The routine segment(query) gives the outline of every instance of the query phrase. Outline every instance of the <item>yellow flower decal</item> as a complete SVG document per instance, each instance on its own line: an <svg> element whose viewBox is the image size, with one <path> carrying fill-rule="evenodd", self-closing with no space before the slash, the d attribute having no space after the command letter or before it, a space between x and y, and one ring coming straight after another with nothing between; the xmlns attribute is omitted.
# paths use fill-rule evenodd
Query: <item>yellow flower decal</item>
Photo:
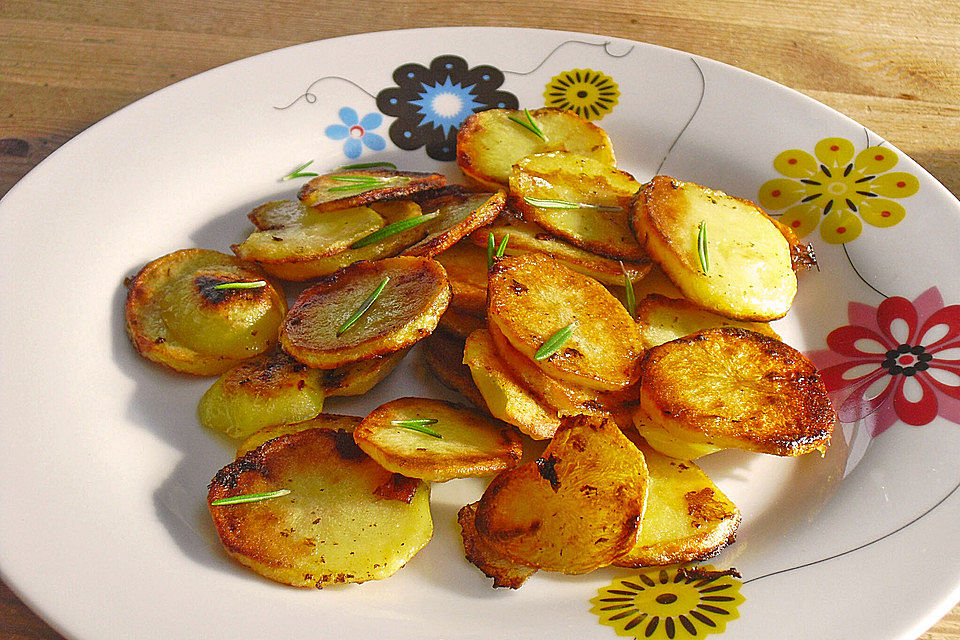
<svg viewBox="0 0 960 640"><path fill-rule="evenodd" d="M602 73L589 69L573 69L554 76L546 86L544 93L545 106L571 110L583 117L592 120L599 120L612 111L613 107L618 104L619 92L617 83L611 78Z"/></svg>
<svg viewBox="0 0 960 640"><path fill-rule="evenodd" d="M705 565L694 568L651 569L631 577L616 580L608 587L601 588L598 595L590 601L594 606L590 610L599 616L601 624L612 627L619 636L660 640L699 638L724 631L727 622L739 617L738 607L745 599L738 593L742 583L735 577L736 571L717 571L712 567Z"/></svg>
<svg viewBox="0 0 960 640"><path fill-rule="evenodd" d="M919 180L910 173L889 171L898 163L898 155L887 147L870 146L856 153L853 142L842 138L825 138L816 144L814 150L815 157L800 149L790 149L779 154L774 161L774 168L785 177L768 181L760 187L759 204L769 210L784 210L779 220L793 229L798 236L805 237L819 226L821 236L827 243L840 244L856 239L862 231L862 221L876 227L888 227L899 223L906 215L905 207L889 198L906 198L919 190Z"/></svg>

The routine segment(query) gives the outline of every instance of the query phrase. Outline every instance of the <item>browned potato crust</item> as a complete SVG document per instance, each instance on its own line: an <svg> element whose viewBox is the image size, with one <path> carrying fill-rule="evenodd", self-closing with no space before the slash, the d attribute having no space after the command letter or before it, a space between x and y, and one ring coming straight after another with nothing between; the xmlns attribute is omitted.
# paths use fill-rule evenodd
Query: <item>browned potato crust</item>
<svg viewBox="0 0 960 640"><path fill-rule="evenodd" d="M462 311L450 305L439 320L438 329L452 336L465 340L472 333L487 326L485 315L477 315Z"/></svg>
<svg viewBox="0 0 960 640"><path fill-rule="evenodd" d="M476 510L478 502L464 506L458 513L458 519L461 529L465 555L466 559L477 567L488 577L493 578L493 588L506 587L517 590L537 569L517 562L502 554L489 544L478 534L475 524Z"/></svg>
<svg viewBox="0 0 960 640"><path fill-rule="evenodd" d="M343 171L327 174L313 178L300 189L298 197L303 204L324 212L365 205L376 201L407 198L418 192L437 188L446 184L446 179L442 174L373 169ZM351 178L366 179L376 183L372 186L347 189L353 183L345 181Z"/></svg>
<svg viewBox="0 0 960 640"><path fill-rule="evenodd" d="M484 316L486 312L487 280L487 254L486 250L467 241L461 241L434 257L444 268L451 283L452 293L450 307L478 316Z"/></svg>
<svg viewBox="0 0 960 640"><path fill-rule="evenodd" d="M248 452L254 450L264 443L280 436L310 429L327 429L352 433L356 427L361 422L362 418L354 416L327 413L323 413L311 419L300 422L283 424L271 425L263 428L246 438L238 447L236 453L236 458L241 458Z"/></svg>
<svg viewBox="0 0 960 640"><path fill-rule="evenodd" d="M451 335L444 331L438 331L423 341L424 347L422 351L426 364L430 370L444 386L460 393L478 408L487 412L487 406L471 375L470 368L463 363L464 345L464 340Z"/></svg>
<svg viewBox="0 0 960 640"><path fill-rule="evenodd" d="M446 250L478 228L493 221L505 207L506 194L501 191L493 194L448 195L422 205L425 212L436 211L438 216L428 223L428 234L426 238L405 250L402 255L412 255L431 257Z"/></svg>
<svg viewBox="0 0 960 640"><path fill-rule="evenodd" d="M386 355L355 362L333 369L320 370L320 378L327 397L342 397L363 395L382 381L399 365L411 348L406 348Z"/></svg>

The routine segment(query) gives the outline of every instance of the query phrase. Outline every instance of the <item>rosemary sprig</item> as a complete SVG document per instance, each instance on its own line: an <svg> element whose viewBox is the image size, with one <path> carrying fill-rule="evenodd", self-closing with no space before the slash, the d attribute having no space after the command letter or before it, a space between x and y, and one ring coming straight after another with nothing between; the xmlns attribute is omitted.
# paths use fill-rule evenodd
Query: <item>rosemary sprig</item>
<svg viewBox="0 0 960 640"><path fill-rule="evenodd" d="M619 262L624 278L624 285L626 293L626 307L632 317L636 317L636 301L635 292L633 286L633 282L626 270L622 261Z"/></svg>
<svg viewBox="0 0 960 640"><path fill-rule="evenodd" d="M709 259L707 243L706 228L706 220L700 222L697 243L698 253L701 269L706 274L709 269Z"/></svg>
<svg viewBox="0 0 960 640"><path fill-rule="evenodd" d="M508 119L516 123L525 128L541 139L541 140L546 142L547 139L541 128L535 123L528 109L523 109L526 117L526 121L512 116L508 116Z"/></svg>
<svg viewBox="0 0 960 640"><path fill-rule="evenodd" d="M336 333L337 337L339 337L357 322L362 315L368 310L380 295L389 281L389 277L385 277L378 286L363 302L358 308L343 324Z"/></svg>
<svg viewBox="0 0 960 640"><path fill-rule="evenodd" d="M314 162L310 160L292 171L292 172L282 177L281 180L286 181L297 178L318 176L318 174L313 172L303 172L302 170L306 168Z"/></svg>
<svg viewBox="0 0 960 640"><path fill-rule="evenodd" d="M429 221L437 216L439 212L434 212L416 217L398 221L375 231L350 245L350 249L357 249L380 241L387 237L407 230Z"/></svg>
<svg viewBox="0 0 960 640"><path fill-rule="evenodd" d="M330 180L334 181L348 183L343 185L328 188L327 192L342 192L358 190L362 190L375 187L383 182L386 178L371 176L330 176Z"/></svg>
<svg viewBox="0 0 960 640"><path fill-rule="evenodd" d="M505 234L498 247L496 252L495 257L503 257L509 240L509 234Z"/></svg>
<svg viewBox="0 0 960 640"><path fill-rule="evenodd" d="M603 205L582 203L556 199L542 199L525 196L524 201L532 206L545 209L579 209L583 208L594 209L601 211L622 211L623 207L616 205Z"/></svg>
<svg viewBox="0 0 960 640"><path fill-rule="evenodd" d="M213 506L238 504L256 502L280 497L291 493L291 489L281 489L276 491L257 493L253 493L218 499L209 503Z"/></svg>
<svg viewBox="0 0 960 640"><path fill-rule="evenodd" d="M503 257L509 238L509 234L505 234L498 247L496 244L494 234L490 231L488 238L487 256L488 262L488 270L493 267L494 259L495 258Z"/></svg>
<svg viewBox="0 0 960 640"><path fill-rule="evenodd" d="M556 332L546 340L534 354L534 359L538 361L544 360L548 358L558 351L562 346L570 337L574 329L574 323L570 323Z"/></svg>
<svg viewBox="0 0 960 640"><path fill-rule="evenodd" d="M396 165L390 162L371 162L367 163L362 163L339 166L339 170L348 170L363 169L383 167L396 170Z"/></svg>
<svg viewBox="0 0 960 640"><path fill-rule="evenodd" d="M238 282L230 282L218 284L213 287L214 290L241 289L250 289L261 288L267 286L267 282L263 280L248 282L244 281Z"/></svg>
<svg viewBox="0 0 960 640"><path fill-rule="evenodd" d="M426 425L438 423L438 419L425 418L423 419L414 419L392 420L391 423L392 425L411 430L426 434L442 440L442 435L434 430L430 428Z"/></svg>

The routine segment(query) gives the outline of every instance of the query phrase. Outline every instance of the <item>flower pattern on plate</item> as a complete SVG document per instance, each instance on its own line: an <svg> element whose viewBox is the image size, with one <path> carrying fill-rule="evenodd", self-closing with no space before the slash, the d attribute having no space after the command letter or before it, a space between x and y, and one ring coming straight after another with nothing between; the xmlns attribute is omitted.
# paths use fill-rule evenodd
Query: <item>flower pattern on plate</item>
<svg viewBox="0 0 960 640"><path fill-rule="evenodd" d="M846 423L864 421L871 435L876 437L898 421L915 426L926 425L938 417L960 424L960 305L945 306L939 290L933 286L912 302L902 297L889 297L876 307L850 301L848 308L848 324L833 330L827 337L828 349L808 354L818 368L837 409L840 421Z"/></svg>
<svg viewBox="0 0 960 640"><path fill-rule="evenodd" d="M612 627L618 635L632 638L676 639L699 638L724 631L727 622L739 617L738 608L744 599L739 590L742 583L728 572L716 571L712 567L705 565L694 569L674 568L667 569L654 568L627 578L617 579L609 586L601 588L597 596L589 601L594 605L590 611L599 616L601 624Z"/></svg>
<svg viewBox="0 0 960 640"><path fill-rule="evenodd" d="M398 118L389 127L390 138L401 149L414 150L424 145L427 155L435 160L446 161L455 159L457 129L464 119L475 112L493 108L518 108L519 102L514 94L499 90L504 81L503 72L486 64L471 68L463 58L451 55L435 57L428 68L413 62L396 68L392 76L397 86L381 90L376 98L378 107L384 114Z"/></svg>
<svg viewBox="0 0 960 640"><path fill-rule="evenodd" d="M374 151L379 151L385 149L386 143L383 137L371 131L382 124L383 119L381 114L373 112L366 114L361 119L355 109L348 107L342 107L338 114L342 124L329 125L325 130L325 135L332 140L344 140L343 151L346 157L352 159L358 158L361 154L364 146Z"/></svg>
<svg viewBox="0 0 960 640"><path fill-rule="evenodd" d="M612 111L617 104L620 94L617 83L607 75L591 69L573 69L554 76L547 84L543 94L545 106L571 110L582 117L592 120L599 120Z"/></svg>
<svg viewBox="0 0 960 640"><path fill-rule="evenodd" d="M897 224L906 217L905 207L890 198L906 198L919 190L919 181L914 175L900 171L890 171L900 160L892 149L881 146L869 146L857 153L852 141L832 136L821 140L815 146L813 155L799 149L788 149L774 159L774 168L785 177L769 180L762 185L759 192L759 205L769 210L785 210L779 219L801 237L805 237L819 226L821 236L827 243L840 244L854 240L860 235L863 221L875 227L889 227Z"/></svg>

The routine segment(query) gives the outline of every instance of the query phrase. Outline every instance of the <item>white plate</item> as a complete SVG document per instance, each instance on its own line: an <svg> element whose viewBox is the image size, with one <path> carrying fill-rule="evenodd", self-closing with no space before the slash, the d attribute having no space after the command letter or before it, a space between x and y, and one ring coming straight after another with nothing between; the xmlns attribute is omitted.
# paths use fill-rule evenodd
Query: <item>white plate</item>
<svg viewBox="0 0 960 640"><path fill-rule="evenodd" d="M660 171L755 200L762 196L779 215L790 192L812 198L807 215L821 270L803 275L795 308L776 328L825 366L863 361L847 375L874 376L878 410L856 414L849 402L829 453L795 460L728 452L706 458L703 465L745 513L738 541L711 565L738 568L743 581L710 594L740 592L737 600L693 601L728 608L685 617L700 633L721 631L729 638L915 638L960 599L960 504L958 367L960 204L914 162L862 126L784 87L713 61L653 46L589 35L529 30L455 28L376 33L301 45L226 65L148 96L79 135L24 178L0 203L4 229L0 283L4 365L0 378L0 563L5 581L56 628L72 638L490 638L616 638L589 601L616 579L641 580L636 571L608 569L579 577L539 574L517 592L496 591L462 556L455 511L482 491L479 481L434 486L435 536L429 546L392 579L319 592L275 586L232 562L220 551L204 505L205 485L230 456L231 446L198 428L194 406L209 382L169 374L139 358L128 343L122 324L123 279L148 260L185 246L225 249L249 230L244 214L260 201L291 196L298 185L277 179L311 157L322 170L345 164L355 148L328 126L354 124L347 107L365 120L363 160L385 160L412 170L441 167L455 177L454 165L434 159L443 155L444 133L477 104L538 106L579 69L587 102L605 80L581 70L598 70L617 87L617 102L599 123L613 136L621 166L643 180ZM426 378L417 353L368 399L329 403L328 410L361 413L389 397L442 391ZM926 346L928 370L909 376L882 368L883 352L897 343ZM632 630L642 637L656 615L655 637L689 636L676 610L645 605L650 616ZM825 354L828 334L845 325L874 326L878 315L895 333L871 342L847 328L834 333L833 347L849 355ZM922 338L905 330L913 312L937 325ZM845 198L859 211L836 224L821 209L850 209ZM847 226L846 244L827 242L831 225ZM696 585L681 583L682 597L699 597ZM425 125L411 101L424 98ZM905 405L922 396L938 404ZM907 354L900 367L923 360Z"/></svg>

